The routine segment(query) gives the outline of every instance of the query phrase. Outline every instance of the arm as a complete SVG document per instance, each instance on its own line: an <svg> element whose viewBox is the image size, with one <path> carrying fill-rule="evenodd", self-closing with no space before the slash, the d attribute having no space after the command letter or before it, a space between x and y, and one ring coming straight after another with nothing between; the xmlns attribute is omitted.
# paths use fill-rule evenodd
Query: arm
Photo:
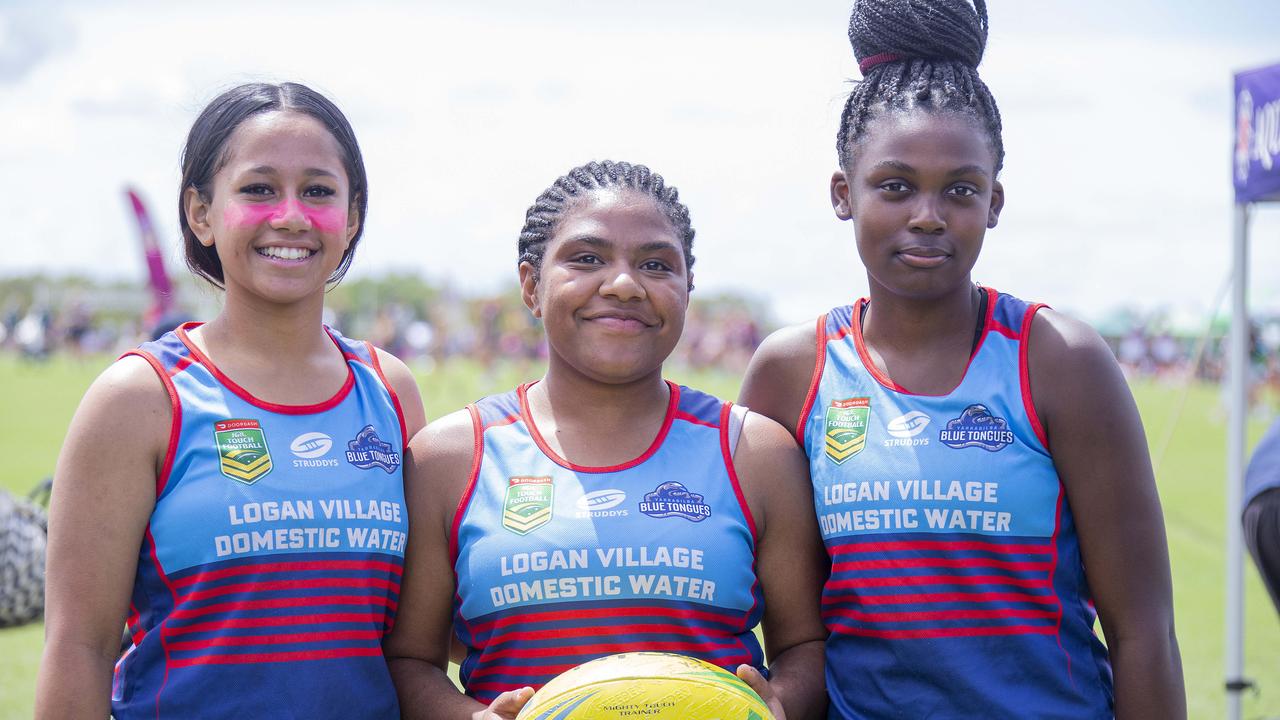
<svg viewBox="0 0 1280 720"><path fill-rule="evenodd" d="M155 500L156 480L168 448L173 416L169 398L154 370L141 358L129 356L112 365L91 385L73 418L57 462L50 510L46 583L45 643L36 689L36 718L105 717L109 714L111 670L120 652L120 634L126 617L139 551Z"/></svg>
<svg viewBox="0 0 1280 720"><path fill-rule="evenodd" d="M748 367L739 396L739 403L781 424L794 438L799 415L805 402L814 373L817 358L816 327L812 321L779 330L771 334L755 352Z"/></svg>
<svg viewBox="0 0 1280 720"><path fill-rule="evenodd" d="M387 382L398 398L406 425L406 442L413 438L426 424L424 405L415 378L404 362L387 352L375 348L378 361Z"/></svg>
<svg viewBox="0 0 1280 720"><path fill-rule="evenodd" d="M772 676L767 684L790 720L822 717L825 711L824 644L827 634L820 615L821 588L827 573L827 558L821 543L812 501L812 494L806 458L782 426L755 412L748 413L734 458L735 469L757 527L757 572L764 594L764 636ZM784 717L776 704L769 703L780 720ZM748 679L740 667L739 674Z"/></svg>
<svg viewBox="0 0 1280 720"><path fill-rule="evenodd" d="M1140 416L1128 387L1111 352L1096 333L1086 325L1044 309L1033 320L1030 333L1029 360L1033 401L1048 437L1050 449L1077 525L1083 560L1108 645L1115 678L1115 711L1117 719L1187 717L1179 651L1174 630L1170 566L1162 513Z"/></svg>
<svg viewBox="0 0 1280 720"><path fill-rule="evenodd" d="M473 457L474 437L470 414L462 409L434 422L414 436L405 455L406 500L409 516L409 538L396 623L383 645L404 718L453 718L465 720L493 717L512 718L533 692L526 688L501 695L488 710L483 704L461 693L446 674L452 629L452 606L455 588L449 541L454 512L469 479Z"/></svg>

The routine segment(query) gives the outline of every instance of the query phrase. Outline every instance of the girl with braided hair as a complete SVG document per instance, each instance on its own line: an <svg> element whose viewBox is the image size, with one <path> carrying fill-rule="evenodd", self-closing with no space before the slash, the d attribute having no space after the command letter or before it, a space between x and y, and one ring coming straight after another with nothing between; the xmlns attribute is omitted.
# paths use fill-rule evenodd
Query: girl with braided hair
<svg viewBox="0 0 1280 720"><path fill-rule="evenodd" d="M987 38L986 3L978 0L857 0L848 33L864 78L849 95L836 141L840 168L830 180L831 201L838 219L852 221L870 296L770 336L751 360L740 401L786 425L808 453L817 516L831 564L822 599L831 717L1026 718L1174 718L1186 716L1180 662L1174 633L1169 562L1161 511L1139 414L1113 356L1092 328L1045 308L973 283L970 276L987 230L996 226L1003 204L1001 118L991 93L976 72ZM1099 617L1106 645L1093 632Z"/></svg>
<svg viewBox="0 0 1280 720"><path fill-rule="evenodd" d="M524 302L544 324L550 357L545 377L503 395L489 397L433 423L412 441L405 469L411 528L398 623L385 646L405 717L513 718L538 686L572 666L612 653L644 650L686 653L736 672L761 694L778 718L814 717L822 713L822 626L818 605L824 562L809 499L804 457L780 424L662 377L662 365L680 338L692 282L692 226L677 191L643 165L593 161L562 176L530 207L519 241L519 274ZM460 674L466 697L445 676L452 631L467 651ZM765 681L764 655L752 629L762 621L771 674Z"/></svg>

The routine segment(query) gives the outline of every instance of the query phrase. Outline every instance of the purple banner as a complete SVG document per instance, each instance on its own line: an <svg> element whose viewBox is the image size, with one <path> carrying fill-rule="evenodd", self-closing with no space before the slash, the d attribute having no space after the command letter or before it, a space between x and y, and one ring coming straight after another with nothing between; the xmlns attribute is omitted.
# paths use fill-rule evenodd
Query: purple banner
<svg viewBox="0 0 1280 720"><path fill-rule="evenodd" d="M1280 201L1280 64L1235 74L1235 103L1236 137L1233 164L1233 174L1236 202L1243 203L1266 201Z"/></svg>

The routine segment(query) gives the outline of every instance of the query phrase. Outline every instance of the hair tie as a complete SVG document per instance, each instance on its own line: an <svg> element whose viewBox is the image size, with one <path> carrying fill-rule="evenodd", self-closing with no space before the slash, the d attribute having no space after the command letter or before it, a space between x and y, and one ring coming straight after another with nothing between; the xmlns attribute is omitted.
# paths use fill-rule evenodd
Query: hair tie
<svg viewBox="0 0 1280 720"><path fill-rule="evenodd" d="M890 62L898 61L904 59L903 56L894 53L886 52L870 56L860 61L859 66L860 71L864 76L871 69L878 65Z"/></svg>

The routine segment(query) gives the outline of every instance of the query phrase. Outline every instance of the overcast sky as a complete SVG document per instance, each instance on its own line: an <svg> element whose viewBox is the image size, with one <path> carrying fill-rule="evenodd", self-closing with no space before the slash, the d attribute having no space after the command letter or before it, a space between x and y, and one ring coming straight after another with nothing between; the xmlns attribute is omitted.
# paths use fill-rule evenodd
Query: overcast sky
<svg viewBox="0 0 1280 720"><path fill-rule="evenodd" d="M782 322L800 321L867 291L849 225L833 218L827 193L840 108L857 69L845 35L850 0L698 2L694 0L304 3L0 2L0 209L5 219L0 275L41 271L142 278L145 272L122 188L132 184L148 201L174 272L181 272L176 230L177 162L185 132L201 107L223 89L246 80L299 80L331 96L351 118L364 151L372 188L367 229L352 275L411 269L468 291L497 289L515 278L515 242L527 205L562 172L592 158L646 163L681 189L696 228L697 284L701 290L742 290L768 299ZM1280 61L1280 3L1273 0L989 0L992 32L981 74L993 90L1005 121L1007 207L974 272L980 282L1092 319L1119 305L1165 307L1190 318L1208 313L1229 273L1233 71ZM1263 209L1255 216L1252 295L1255 306L1280 309L1280 209Z"/></svg>

